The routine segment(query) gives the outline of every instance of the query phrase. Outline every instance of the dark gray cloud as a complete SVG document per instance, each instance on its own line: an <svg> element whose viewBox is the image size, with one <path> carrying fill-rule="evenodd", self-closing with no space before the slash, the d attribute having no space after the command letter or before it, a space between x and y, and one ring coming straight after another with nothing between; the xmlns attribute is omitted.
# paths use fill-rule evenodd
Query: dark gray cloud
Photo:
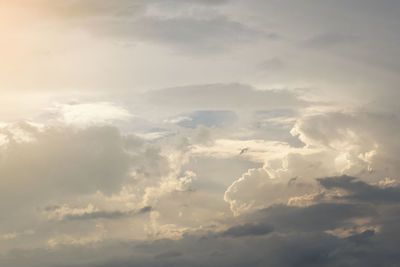
<svg viewBox="0 0 400 267"><path fill-rule="evenodd" d="M323 231L347 225L350 219L376 215L376 213L374 209L367 205L344 203L321 203L305 207L292 207L284 205L279 205L273 206L261 211L256 215L261 217L261 219L270 223L275 227L283 231L297 231L308 232Z"/></svg>
<svg viewBox="0 0 400 267"><path fill-rule="evenodd" d="M222 238L223 237L237 237L250 236L254 236L265 235L270 233L273 232L273 227L269 225L263 224L245 224L243 225L235 226L228 229L221 233Z"/></svg>
<svg viewBox="0 0 400 267"><path fill-rule="evenodd" d="M123 211L100 211L88 212L81 214L66 214L63 218L64 221L81 220L102 219L116 219L138 215L147 213L151 211L153 207L149 206L147 206L139 210Z"/></svg>
<svg viewBox="0 0 400 267"><path fill-rule="evenodd" d="M381 202L382 205L375 205L374 196L380 187L357 182L355 178L343 176L319 179L320 183L328 190L335 188L343 188L352 192L362 192L367 195L371 193L371 199L364 197L357 203L345 197L328 200L305 207L290 207L283 205L277 205L240 218L247 223L230 227L225 231L217 233L213 232L188 233L178 240L136 241L123 242L105 241L93 248L77 246L61 246L50 251L38 250L32 251L16 250L6 256L0 257L1 266L42 266L89 266L98 267L113 266L117 267L140 266L275 266L283 267L296 266L397 266L400 261L396 245L400 240L400 236L397 232L399 207L392 202ZM353 219L366 218L370 218L366 226L380 225L380 229L376 228L361 229ZM330 234L327 230L348 229L347 235L343 237ZM71 255L76 255L72 260Z"/></svg>
<svg viewBox="0 0 400 267"><path fill-rule="evenodd" d="M168 251L170 252L165 252L157 255L156 254L155 259L164 259L169 258L178 257L182 255L182 253L175 251Z"/></svg>
<svg viewBox="0 0 400 267"><path fill-rule="evenodd" d="M376 203L400 203L400 187L394 187L380 188L376 186L373 186L357 179L357 178L349 176L341 176L339 177L331 177L322 179L318 179L321 185L328 189L337 188L344 189L351 194L345 198L367 202Z"/></svg>

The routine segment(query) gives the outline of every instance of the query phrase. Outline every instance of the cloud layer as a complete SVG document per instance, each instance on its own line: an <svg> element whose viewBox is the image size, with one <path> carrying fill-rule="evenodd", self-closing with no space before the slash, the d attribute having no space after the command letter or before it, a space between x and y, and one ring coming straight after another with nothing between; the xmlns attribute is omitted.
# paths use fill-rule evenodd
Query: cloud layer
<svg viewBox="0 0 400 267"><path fill-rule="evenodd" d="M397 251L400 201L399 118L399 4L391 0L376 1L362 0L312 2L308 1L164 0L132 1L78 0L2 0L0 4L0 158L0 192L2 196L0 220L0 266L25 267L190 266L398 266L400 261Z"/></svg>

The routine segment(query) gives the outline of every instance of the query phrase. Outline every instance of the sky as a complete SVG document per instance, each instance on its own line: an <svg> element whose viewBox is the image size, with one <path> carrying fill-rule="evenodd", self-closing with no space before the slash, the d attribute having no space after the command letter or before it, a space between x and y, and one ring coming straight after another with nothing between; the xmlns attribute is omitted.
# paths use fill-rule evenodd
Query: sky
<svg viewBox="0 0 400 267"><path fill-rule="evenodd" d="M0 265L7 267L247 266L399 266L400 218L400 88L400 17L400 2L396 0L296 0L0 0Z"/></svg>

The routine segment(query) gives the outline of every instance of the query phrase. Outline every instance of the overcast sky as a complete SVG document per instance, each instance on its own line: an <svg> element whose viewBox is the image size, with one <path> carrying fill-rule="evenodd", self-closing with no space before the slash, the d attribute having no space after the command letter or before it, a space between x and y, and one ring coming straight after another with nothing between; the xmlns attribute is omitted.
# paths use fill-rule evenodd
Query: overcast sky
<svg viewBox="0 0 400 267"><path fill-rule="evenodd" d="M400 87L400 0L294 0L0 0L0 212L0 265L6 267L254 266L399 266L400 188Z"/></svg>

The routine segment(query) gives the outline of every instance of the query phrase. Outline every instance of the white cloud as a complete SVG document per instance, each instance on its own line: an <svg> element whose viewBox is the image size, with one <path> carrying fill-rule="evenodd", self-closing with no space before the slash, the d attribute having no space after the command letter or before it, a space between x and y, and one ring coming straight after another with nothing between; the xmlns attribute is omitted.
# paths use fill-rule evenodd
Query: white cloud
<svg viewBox="0 0 400 267"><path fill-rule="evenodd" d="M73 125L82 126L95 125L102 124L106 124L110 123L114 121L124 121L132 118L132 114L124 108L111 103L105 102L96 102L94 103L85 103L63 104L56 104L54 108L49 110L50 113L55 114L57 119L64 123Z"/></svg>
<svg viewBox="0 0 400 267"><path fill-rule="evenodd" d="M305 0L294 2L281 1L183 0L116 1L98 0L76 1L17 0L1 2L0 71L0 119L7 123L0 123L0 193L6 201L1 202L0 266L117 266L140 265L282 266L325 265L394 266L400 261L396 252L400 169L398 69L399 39L398 10L400 6L396 1L353 0L341 3L333 1L309 3Z"/></svg>

